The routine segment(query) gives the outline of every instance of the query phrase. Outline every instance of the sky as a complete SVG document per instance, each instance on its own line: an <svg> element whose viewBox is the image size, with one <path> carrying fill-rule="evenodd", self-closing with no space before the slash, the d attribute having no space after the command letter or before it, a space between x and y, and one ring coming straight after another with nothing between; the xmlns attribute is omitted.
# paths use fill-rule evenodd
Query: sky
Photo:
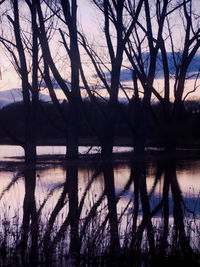
<svg viewBox="0 0 200 267"><path fill-rule="evenodd" d="M97 14L96 10L90 2L89 0L78 0L78 20L80 21L79 26L79 27L84 30L82 31L88 35L91 40L96 36L99 34L96 31L98 27L98 21ZM21 81L20 81L19 77L13 69L12 65L9 59L9 55L5 55L5 51L0 46L0 69L1 73L0 78L0 90L8 90L14 88L20 88L21 86Z"/></svg>
<svg viewBox="0 0 200 267"><path fill-rule="evenodd" d="M85 32L89 39L91 43L97 44L101 37L102 31L102 26L103 20L96 8L92 5L90 0L78 0L78 20L80 21L79 26ZM13 71L12 65L9 60L9 59L1 49L0 65L1 71L0 87L0 91L7 90L14 88L21 88L21 82L18 76L15 71ZM121 73L121 80L128 82L132 87L132 84L130 80L131 76L130 72L124 69L123 69ZM157 71L157 78L155 81L155 85L162 90L162 70L158 68ZM198 60L195 61L195 64L192 64L191 71L198 71L200 68L199 64L200 60L200 54L198 54ZM193 80L187 82L188 91L193 87L194 81ZM200 98L200 92L198 89L194 95L196 98ZM91 72L90 77L91 81L94 77ZM90 72L89 66L86 70ZM169 58L171 57L169 53ZM59 95L62 97L62 94Z"/></svg>

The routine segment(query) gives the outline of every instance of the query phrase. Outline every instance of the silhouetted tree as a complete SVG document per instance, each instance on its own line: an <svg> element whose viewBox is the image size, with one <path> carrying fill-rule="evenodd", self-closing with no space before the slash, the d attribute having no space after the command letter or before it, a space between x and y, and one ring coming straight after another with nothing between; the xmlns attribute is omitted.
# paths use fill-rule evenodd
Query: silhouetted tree
<svg viewBox="0 0 200 267"><path fill-rule="evenodd" d="M60 74L52 57L45 27L45 21L43 15L40 1L37 1L37 7L40 25L39 32L40 30L40 37L41 45L43 53L43 57L45 68L45 74L44 78L47 86L51 92L51 97L53 96L52 101L57 102L57 106L59 106L58 102L53 91L52 85L50 81L49 70L50 69L55 79L63 91L66 96L68 100L69 106L69 112L65 118L66 127L67 153L67 158L77 158L78 156L79 129L80 125L80 108L81 98L79 81L80 57L77 38L77 5L76 1L69 2L71 1L61 1L59 4L63 14L58 16L62 23L65 32L67 29L69 33L68 41L69 39L69 48L66 39L62 29L60 29L61 35L64 42L64 46L69 57L71 68L71 88L69 88L65 81ZM56 4L52 2L49 6L54 16L57 12L57 2ZM56 8L53 9L55 4Z"/></svg>
<svg viewBox="0 0 200 267"><path fill-rule="evenodd" d="M149 115L153 113L153 117L155 121L155 125L163 135L164 139L164 147L168 150L174 149L176 145L178 124L180 119L180 116L183 111L183 101L188 94L184 93L188 69L192 60L195 56L199 48L199 36L198 17L196 17L194 12L195 4L191 1L185 1L172 5L171 1L167 0L161 2L157 1L156 5L151 7L149 1L145 1L144 10L146 25L142 21L138 21L126 47L126 54L137 78L142 86L143 96L140 94L141 101L140 105L135 102L135 111L138 117L134 123L138 126L134 128L135 132L133 134L135 151L144 151L147 128ZM164 79L162 92L155 88L154 83L158 66L163 69ZM178 43L176 35L175 27L171 26L173 19L181 13L180 21L184 25L179 25L181 36L184 40L181 44ZM163 110L161 114L157 114L152 110L151 106L152 94L156 97ZM128 10L130 15L134 14L132 6L130 4ZM169 84L174 79L174 88ZM195 88L190 90L190 94L195 91ZM172 61L169 55L170 53L172 54ZM137 88L135 81L134 88ZM170 102L173 101L173 108ZM171 93L174 89L174 95ZM171 72L175 70L174 74ZM172 52L168 52L170 49Z"/></svg>
<svg viewBox="0 0 200 267"><path fill-rule="evenodd" d="M25 125L25 140L23 145L25 152L25 162L32 162L36 160L36 117L38 98L38 37L36 29L36 15L35 4L30 4L30 2L26 1L29 5L30 9L31 25L32 32L31 33L32 42L23 37L23 31L20 24L20 12L17 0L14 0L11 4L11 8L13 11L13 18L9 15L7 15L8 20L10 21L15 38L15 41L13 41L7 37L2 36L1 41L7 50L10 54L13 61L14 66L20 77L22 84L22 90L24 107L25 119L24 123ZM31 70L28 69L28 62L30 58L28 58L25 52L27 47L31 46L30 50L29 50L32 63L31 62L32 67ZM32 79L30 79L29 74L29 70L32 74ZM18 52L15 55L15 49Z"/></svg>
<svg viewBox="0 0 200 267"><path fill-rule="evenodd" d="M122 65L123 57L125 46L133 29L135 25L141 10L143 2L143 0L139 1L135 7L135 12L134 16L127 22L125 19L125 9L126 1L97 1L95 0L94 3L102 13L104 20L104 28L106 48L106 54L108 51L110 68L101 60L96 52L92 51L90 47L82 37L82 44L84 47L91 60L98 77L107 91L109 95L109 100L107 103L104 120L104 125L103 132L101 136L102 156L105 157L111 156L114 142L115 130L116 122L119 114L118 97L120 85L120 73ZM110 82L107 80L104 72L105 70L109 72L110 76ZM114 29L116 41L116 43L111 33Z"/></svg>
<svg viewBox="0 0 200 267"><path fill-rule="evenodd" d="M134 112L136 113L135 124L133 135L134 142L134 152L144 152L145 147L146 143L146 135L148 120L151 109L150 110L152 94L153 94L157 97L159 101L164 102L162 97L153 86L154 80L155 80L157 59L161 41L162 39L163 31L167 13L167 8L170 1L166 0L161 5L160 1L157 2L154 9L153 7L151 10L149 1L144 1L144 12L145 24L142 20L138 20L129 39L128 45L125 47L126 54L133 69L134 75L133 74L134 89L137 93L134 96ZM142 86L143 92L143 97L141 101L138 100L139 97L138 92L137 77L140 82ZM134 16L133 4L129 4L128 9L130 16ZM153 11L159 13L159 15L155 23Z"/></svg>
<svg viewBox="0 0 200 267"><path fill-rule="evenodd" d="M181 115L184 111L184 102L187 96L192 93L196 90L195 84L193 89L192 87L189 92L185 92L185 85L188 78L189 67L191 63L198 51L200 47L200 41L199 36L200 32L199 25L199 18L195 16L197 5L192 1L186 1L184 0L182 4L177 6L178 12L175 9L175 15L179 12L181 14L182 22L181 29L183 29L183 33L182 39L183 41L180 45L179 52L177 52L177 45L175 39L175 34L171 25L172 18L169 16L172 14L167 14L168 33L169 35L171 46L173 61L173 65L175 70L174 81L173 94L174 100L172 109L169 108L170 102L170 92L173 90L170 87L170 63L167 57L166 45L162 39L161 47L162 61L164 72L164 89L166 93L165 95L164 108L164 116L163 121L165 125L164 129L165 135L165 144L166 150L174 150L177 144L178 140L178 127ZM194 74L194 78L198 74Z"/></svg>

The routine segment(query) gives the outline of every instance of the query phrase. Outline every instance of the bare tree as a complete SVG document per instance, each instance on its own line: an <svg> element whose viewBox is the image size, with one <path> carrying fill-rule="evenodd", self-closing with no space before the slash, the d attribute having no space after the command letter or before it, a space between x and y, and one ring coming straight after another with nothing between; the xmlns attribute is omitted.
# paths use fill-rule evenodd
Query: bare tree
<svg viewBox="0 0 200 267"><path fill-rule="evenodd" d="M25 140L24 144L25 156L25 162L31 162L36 160L36 138L35 134L36 128L36 114L38 99L38 50L37 39L38 39L35 25L36 23L36 12L34 4L32 5L27 1L30 7L31 27L32 31L31 34L32 44L28 37L24 38L23 34L24 34L20 24L20 15L19 4L17 0L15 0L11 3L11 7L13 12L13 18L8 13L7 17L12 26L13 34L14 32L15 41L7 38L2 35L1 40L4 46L10 54L13 60L14 66L19 75L21 79L25 118ZM27 54L25 52L27 47L31 47L31 56L27 58ZM31 71L28 67L28 62L31 57L32 65ZM29 76L29 70L32 74L31 82ZM14 52L17 51L17 54Z"/></svg>
<svg viewBox="0 0 200 267"><path fill-rule="evenodd" d="M172 54L173 58L173 64L175 69L174 82L174 95L173 108L170 113L169 107L166 111L166 117L164 121L169 120L167 124L168 128L166 131L166 146L165 144L167 150L174 150L177 144L178 139L177 132L177 125L179 121L181 114L183 111L183 102L187 98L183 95L188 96L189 94L186 95L185 90L185 86L187 79L189 68L191 63L198 51L200 47L200 39L199 18L195 14L195 10L197 7L192 0L188 1L184 0L182 5L178 9L182 21L183 37L182 36L183 41L179 49L179 53L176 52L177 48L177 43L175 46L175 38L171 24L170 13L167 19L168 25L168 29L171 45ZM165 91L170 91L169 86L169 77L167 69L170 70L169 63L166 59L163 63L164 70L166 69L164 77L165 81ZM162 54L167 54L164 45L162 48ZM194 92L193 88L191 88L190 92Z"/></svg>
<svg viewBox="0 0 200 267"><path fill-rule="evenodd" d="M127 42L136 23L142 7L144 1L142 0L137 3L135 7L135 12L133 17L129 17L128 23L125 18L125 9L126 1L96 1L92 1L98 8L101 11L104 18L104 29L106 48L106 54L108 51L110 68L108 67L110 74L110 82L107 80L104 72L106 64L99 60L97 53L94 53L84 41L82 43L91 60L94 67L100 80L107 90L109 94L109 100L107 104L106 111L105 121L104 126L103 133L101 137L102 153L102 157L107 157L111 155L114 143L115 128L117 119L119 111L118 99L120 84L120 73L122 65L124 50ZM96 58L99 61L95 61Z"/></svg>
<svg viewBox="0 0 200 267"><path fill-rule="evenodd" d="M62 0L61 3L66 24L68 28L69 32L70 43L68 51L70 59L71 67L71 100L69 103L70 107L69 116L68 128L67 151L69 157L77 158L78 156L79 131L80 123L80 109L81 99L79 79L80 63L80 57L78 44L77 33L77 1L75 0L71 2L71 6L69 0Z"/></svg>
<svg viewBox="0 0 200 267"><path fill-rule="evenodd" d="M71 67L71 88L69 88L65 81L62 77L58 70L54 61L53 60L47 37L47 33L45 30L45 22L41 6L40 1L37 1L37 8L40 25L39 32L40 30L40 40L43 53L43 57L44 63L46 70L45 81L48 86L47 77L47 73L50 69L54 77L66 96L69 104L69 113L66 120L67 128L66 136L67 140L67 158L77 158L78 156L79 131L80 119L79 120L80 112L80 108L81 98L79 80L80 58L77 37L77 2L73 0L71 4L70 1L61 1L59 4L59 11L62 10L62 15L58 14L57 9L57 3L52 2L50 6L49 2L48 5L54 16L57 14L63 25L64 29L60 29L60 31L69 59ZM69 35L68 39L69 41L69 46L65 38L64 31L68 31ZM54 10L54 5L56 6Z"/></svg>
<svg viewBox="0 0 200 267"><path fill-rule="evenodd" d="M199 36L198 19L194 14L192 1L183 1L183 3L177 3L173 4L167 0L165 1L158 1L151 7L149 2L145 0L144 10L143 12L146 24L142 21L138 20L126 47L126 54L133 69L134 74L133 77L135 94L133 99L134 103L135 125L133 135L135 152L140 152L144 151L146 138L147 126L150 114L155 121L157 127L163 135L164 139L164 145L167 151L175 148L178 123L182 111L185 88L185 83L189 66L199 48ZM177 41L176 31L177 27L172 27L174 17L181 13L182 26L179 25L182 39L185 39L184 42ZM158 65L163 71L164 80L163 85L163 92L159 90L155 87L155 82L157 70ZM159 114L154 113L151 106L151 102L153 95L162 107L162 112ZM143 96L138 94L138 89L137 78L142 87ZM132 5L128 4L127 9L129 14L132 15L133 11ZM172 96L172 91L171 82L174 78L174 96ZM173 108L171 108L171 102L173 99ZM175 68L175 75L171 72ZM139 97L143 99L139 102Z"/></svg>
<svg viewBox="0 0 200 267"><path fill-rule="evenodd" d="M164 102L163 97L159 93L154 87L153 84L155 79L157 58L160 47L160 43L162 42L162 38L163 30L167 12L167 8L169 1L167 0L162 2L162 6L159 0L156 6L156 10L151 8L149 2L145 1L143 14L145 23L138 20L130 37L127 45L125 49L127 57L133 69L133 78L135 94L133 99L135 118L134 122L135 124L133 135L134 145L134 151L139 153L144 151L146 143L146 132L147 128L148 118L150 111L152 94L154 94L159 101ZM142 101L139 101L139 96L141 99L142 95L138 93L138 86L137 79L139 80L143 90L143 96ZM127 7L128 12L132 17L133 13L133 7L130 3ZM158 12L157 8L159 8L159 16L156 22L153 18L154 16L153 10Z"/></svg>

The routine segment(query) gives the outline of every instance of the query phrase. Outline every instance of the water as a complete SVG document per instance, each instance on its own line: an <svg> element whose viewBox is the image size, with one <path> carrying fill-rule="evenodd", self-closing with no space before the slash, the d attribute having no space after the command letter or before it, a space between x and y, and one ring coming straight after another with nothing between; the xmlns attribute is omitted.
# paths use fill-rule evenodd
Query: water
<svg viewBox="0 0 200 267"><path fill-rule="evenodd" d="M32 254L37 264L51 260L58 264L59 258L68 255L84 255L92 259L109 253L113 254L121 252L139 251L142 255L150 251L150 256L161 251L166 255L178 249L185 255L191 251L200 251L200 234L199 230L200 218L200 160L167 160L163 161L156 159L145 162L141 161L117 163L87 162L66 164L61 161L49 161L28 166L23 164L22 158L23 152L19 147L11 146L1 146L0 155L1 160L0 167L0 215L1 219L0 228L0 250L6 242L7 264L14 264L14 255L20 263L31 261ZM65 149L61 147L42 147L37 149L39 155L56 154L65 154ZM83 153L89 148L81 148ZM1 260L0 266L4 266ZM144 259L140 258L141 264Z"/></svg>
<svg viewBox="0 0 200 267"><path fill-rule="evenodd" d="M1 145L0 148L0 160L3 161L21 161L21 158L24 157L24 151L21 147L17 146L5 145ZM64 156L66 153L66 147L64 146L37 146L37 154L38 156L53 155L60 155ZM79 153L80 155L91 154L100 153L102 149L98 146L91 146L93 147L87 146L80 146L79 149ZM114 145L113 151L114 153L125 152L129 152L133 151L133 147L115 147Z"/></svg>

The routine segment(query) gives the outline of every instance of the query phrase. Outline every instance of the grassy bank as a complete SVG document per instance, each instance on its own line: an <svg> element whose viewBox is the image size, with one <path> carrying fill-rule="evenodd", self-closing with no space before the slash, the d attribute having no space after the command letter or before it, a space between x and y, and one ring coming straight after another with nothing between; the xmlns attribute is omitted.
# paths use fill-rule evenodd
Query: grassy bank
<svg viewBox="0 0 200 267"><path fill-rule="evenodd" d="M193 240L192 233L195 227L187 228L187 240L191 247L184 247L181 240L175 236L176 234L173 230L175 226L170 223L169 234L170 238L163 246L163 226L161 222L153 225L156 246L153 251L150 248L146 231L139 246L135 243L130 243L133 238L133 233L131 233L131 228L127 220L127 224L122 228L126 229L120 237L120 249L115 251L111 248L110 237L110 230L107 224L102 228L101 222L103 218L98 218L98 214L92 218L83 237L81 244L76 245L81 247L80 252L70 252L70 228L65 229L57 242L56 238L59 234L59 226L55 224L50 235L48 245L46 242L46 237L48 222L41 222L38 224L37 237L33 235L32 227L30 224L30 232L25 233L29 235L24 240L24 231L20 222L20 218L16 217L11 221L3 219L0 226L1 231L0 242L0 267L11 266L9 267L32 266L38 267L47 266L89 266L113 266L123 267L128 266L132 267L153 266L185 266L198 267L200 264L200 250L199 246L200 238L200 233L195 231L195 240ZM191 225L191 220L185 219L185 225ZM139 232L136 232L135 241ZM196 228L200 227L196 224ZM83 221L80 226L84 223Z"/></svg>

